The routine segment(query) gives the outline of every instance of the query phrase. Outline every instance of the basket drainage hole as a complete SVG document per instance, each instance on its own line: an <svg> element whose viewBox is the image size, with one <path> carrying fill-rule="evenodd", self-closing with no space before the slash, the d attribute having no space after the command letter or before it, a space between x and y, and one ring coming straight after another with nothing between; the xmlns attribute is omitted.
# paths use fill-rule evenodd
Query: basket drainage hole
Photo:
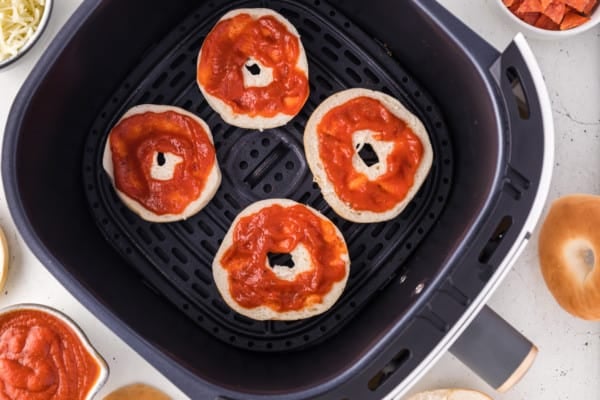
<svg viewBox="0 0 600 400"><path fill-rule="evenodd" d="M368 383L368 387L371 391L375 391L395 373L405 362L409 360L411 354L408 349L402 349L379 371L370 379Z"/></svg>

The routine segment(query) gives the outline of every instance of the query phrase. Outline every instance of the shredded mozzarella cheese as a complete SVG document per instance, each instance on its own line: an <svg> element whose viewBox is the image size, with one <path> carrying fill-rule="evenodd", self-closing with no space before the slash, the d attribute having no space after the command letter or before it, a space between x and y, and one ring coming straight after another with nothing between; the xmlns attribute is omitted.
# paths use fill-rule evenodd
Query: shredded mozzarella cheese
<svg viewBox="0 0 600 400"><path fill-rule="evenodd" d="M26 45L37 30L41 20L45 6L45 0L0 0L0 62L16 55L22 47Z"/></svg>

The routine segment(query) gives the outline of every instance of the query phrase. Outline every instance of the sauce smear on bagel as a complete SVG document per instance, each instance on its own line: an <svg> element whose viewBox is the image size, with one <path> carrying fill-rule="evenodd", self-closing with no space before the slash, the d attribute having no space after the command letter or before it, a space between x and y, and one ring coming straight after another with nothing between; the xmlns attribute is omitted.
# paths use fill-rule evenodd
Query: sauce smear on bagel
<svg viewBox="0 0 600 400"><path fill-rule="evenodd" d="M298 38L273 16L264 16L254 20L249 14L240 14L232 18L220 21L207 36L202 47L202 55L198 67L198 81L207 92L223 101L232 108L235 113L251 116L273 117L280 113L294 115L298 113L308 97L309 89L306 73L296 66L300 55L300 43ZM272 69L273 79L267 86L257 87L245 87L242 70L250 58L256 59L264 66Z"/></svg>
<svg viewBox="0 0 600 400"><path fill-rule="evenodd" d="M344 241L339 238L335 227L330 221L320 218L304 206L300 205L285 207L278 205L270 205L253 214L240 219L233 233L233 242L220 259L222 265L229 273L229 290L232 298L243 307L250 308L265 306L279 312L300 310L313 304L321 303L323 299L331 290L334 284L344 279L346 272L347 249ZM310 255L312 268L298 273L293 280L280 279L268 265L268 253L289 253L300 245L304 246Z"/></svg>
<svg viewBox="0 0 600 400"><path fill-rule="evenodd" d="M319 153L326 173L338 197L356 210L382 212L390 210L405 198L414 181L415 175L423 156L423 146L420 140L407 124L392 113L378 100L364 96L350 100L328 111L316 127L319 138ZM356 153L353 143L353 134L358 131L374 131L374 140L393 143L393 147L386 159L387 168L383 174L373 179L355 169L352 160Z"/></svg>
<svg viewBox="0 0 600 400"><path fill-rule="evenodd" d="M149 210L159 215L170 214L178 214L184 211L188 205L199 197L206 184L208 176L216 160L214 147L206 131L199 123L189 116L172 111L158 113L148 112L127 117L120 121L112 130L109 137L113 163L115 184L119 190L140 203ZM183 160L175 166L172 178L165 180L154 179L151 174L152 167L158 154L172 154Z"/></svg>

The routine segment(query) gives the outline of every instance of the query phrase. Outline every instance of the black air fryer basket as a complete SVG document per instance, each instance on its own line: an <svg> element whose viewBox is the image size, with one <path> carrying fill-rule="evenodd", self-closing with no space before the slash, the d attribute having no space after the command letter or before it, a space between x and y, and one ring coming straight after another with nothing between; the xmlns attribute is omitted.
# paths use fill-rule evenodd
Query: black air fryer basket
<svg viewBox="0 0 600 400"><path fill-rule="evenodd" d="M540 72L521 35L500 54L432 0L385 1L345 0L334 6L321 0L151 1L86 0L52 43L22 89L11 111L4 139L2 173L11 212L25 240L42 262L80 301L193 399L264 399L271 398L378 399L404 393L466 329L523 248L539 216L549 185L553 140L548 101ZM234 312L223 303L212 281L211 262L228 227L239 211L255 200L277 197L291 198L319 209L339 227L348 242L352 265L348 284L339 302L323 315L295 322L252 321ZM375 224L353 224L338 217L326 204L307 167L302 146L303 126L316 106L330 94L352 86L380 90L399 99L426 124L434 150L434 166L420 191L404 212L394 220ZM196 58L205 35L224 12L241 7L269 7L283 14L299 31L308 56L311 95L301 113L286 126L261 132L227 126L208 106L195 84ZM129 107L144 103L178 105L204 118L212 130L224 180L214 199L198 214L181 223L157 224L144 222L121 204L100 164L108 130ZM454 346L454 351L495 387L501 386L532 345L487 310ZM507 346L504 357L491 365L483 353L498 349L498 342ZM490 347L478 326L507 334Z"/></svg>

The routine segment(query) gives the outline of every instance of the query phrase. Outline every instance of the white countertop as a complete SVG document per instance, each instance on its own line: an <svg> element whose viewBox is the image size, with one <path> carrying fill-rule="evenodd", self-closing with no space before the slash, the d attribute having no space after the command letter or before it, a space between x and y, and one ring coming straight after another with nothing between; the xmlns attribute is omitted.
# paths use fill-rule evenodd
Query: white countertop
<svg viewBox="0 0 600 400"><path fill-rule="evenodd" d="M529 244L489 303L494 309L535 343L540 352L532 368L522 381L506 394L497 394L448 353L417 385L414 391L446 387L468 387L486 392L496 399L555 399L588 400L600 398L600 323L577 320L558 307L546 288L539 270L537 258L537 229ZM578 192L600 195L600 58L600 26L579 36L561 41L529 40L546 80L554 112L556 132L556 161L549 201L566 194ZM55 280L32 254L18 234L9 213L2 187L0 191L0 224L6 231L12 255L7 285L0 299L0 307L22 302L38 302L60 309L77 321L109 364L111 371L110 378L98 397L102 397L119 386L134 382L148 382L160 388L177 400L188 398L93 316ZM0 72L0 124L2 134L12 102L23 82L44 49L82 0L57 0L48 28L37 45L20 60ZM498 49L504 49L517 31L492 3L498 0L438 0Z"/></svg>

